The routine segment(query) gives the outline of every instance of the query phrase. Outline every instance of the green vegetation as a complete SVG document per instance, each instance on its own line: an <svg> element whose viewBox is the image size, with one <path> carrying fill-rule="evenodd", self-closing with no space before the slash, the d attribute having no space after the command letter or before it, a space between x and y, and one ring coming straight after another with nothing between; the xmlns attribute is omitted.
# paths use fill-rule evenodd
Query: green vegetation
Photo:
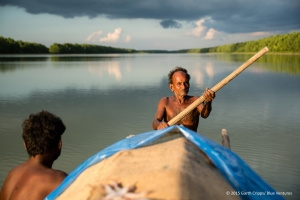
<svg viewBox="0 0 300 200"><path fill-rule="evenodd" d="M138 51L131 49L127 49L110 47L97 45L81 44L72 44L68 43L60 44L55 43L51 45L49 49L49 53L60 54L78 54L76 53L85 54L95 54L114 53L135 53Z"/></svg>
<svg viewBox="0 0 300 200"><path fill-rule="evenodd" d="M239 43L224 45L215 47L192 49L187 49L175 51L157 50L143 50L139 51L132 49L117 48L97 45L85 44L73 44L67 43L61 44L55 43L51 45L49 49L45 46L41 44L25 42L21 41L15 41L10 38L5 38L0 36L0 54L17 54L21 53L32 54L48 53L55 54L94 54L117 53L236 53L257 52L266 46L269 48L269 52L282 52L286 53L289 52L293 53L296 52L300 52L300 32L295 32L293 33L273 36L254 41L250 41Z"/></svg>
<svg viewBox="0 0 300 200"><path fill-rule="evenodd" d="M5 38L0 36L0 54L18 54L22 53L34 54L48 53L49 51L47 47L41 44L25 42L21 41L16 41L10 38Z"/></svg>
<svg viewBox="0 0 300 200"><path fill-rule="evenodd" d="M177 52L184 53L223 53L244 52L242 53L249 52L257 52L266 46L269 48L269 52L300 52L300 32L294 32L294 33L279 35L261 39L260 40L231 44L214 47L198 49L192 49L180 50Z"/></svg>

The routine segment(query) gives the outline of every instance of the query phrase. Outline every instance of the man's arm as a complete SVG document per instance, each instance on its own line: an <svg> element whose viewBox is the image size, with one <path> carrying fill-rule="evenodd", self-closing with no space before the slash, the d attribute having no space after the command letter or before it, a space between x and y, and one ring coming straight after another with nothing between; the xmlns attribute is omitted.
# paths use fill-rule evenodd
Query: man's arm
<svg viewBox="0 0 300 200"><path fill-rule="evenodd" d="M8 195L7 192L8 194L7 189L8 191L7 187L7 183L5 181L4 184L3 184L1 189L0 187L0 200L4 200L8 199Z"/></svg>
<svg viewBox="0 0 300 200"><path fill-rule="evenodd" d="M0 188L0 200L5 200L9 199L13 189L13 183L14 183L16 178L14 177L15 171L16 168L15 168L11 170L8 174L4 181L3 186L2 184L2 188Z"/></svg>
<svg viewBox="0 0 300 200"><path fill-rule="evenodd" d="M208 88L207 87L205 91L202 95L204 96L205 100L205 105L203 107L201 106L199 111L201 115L202 118L207 118L212 110L212 101L215 97L215 92L214 92Z"/></svg>
<svg viewBox="0 0 300 200"><path fill-rule="evenodd" d="M201 112L201 117L203 118L207 118L209 115L212 109L212 105L211 107L212 103L210 102L206 102Z"/></svg>
<svg viewBox="0 0 300 200"><path fill-rule="evenodd" d="M167 102L167 98L169 97L165 97L161 99L158 104L158 108L152 124L153 129L156 130L162 129L168 127L167 123L162 121L164 120L163 119L167 118L166 117L166 111L165 107Z"/></svg>

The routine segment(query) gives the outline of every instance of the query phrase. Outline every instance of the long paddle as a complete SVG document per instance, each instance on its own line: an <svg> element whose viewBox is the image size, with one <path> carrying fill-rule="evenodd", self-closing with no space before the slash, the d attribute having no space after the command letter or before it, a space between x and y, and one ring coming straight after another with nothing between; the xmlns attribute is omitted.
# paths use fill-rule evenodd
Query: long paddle
<svg viewBox="0 0 300 200"><path fill-rule="evenodd" d="M263 55L269 51L267 47L265 47L257 53L247 61L234 71L221 81L212 88L210 89L215 92L216 92L219 90L232 80L249 66L259 58ZM190 112L198 106L203 102L204 102L204 98L205 97L201 96L186 108L173 118L167 123L170 127L171 126L175 124L188 114Z"/></svg>

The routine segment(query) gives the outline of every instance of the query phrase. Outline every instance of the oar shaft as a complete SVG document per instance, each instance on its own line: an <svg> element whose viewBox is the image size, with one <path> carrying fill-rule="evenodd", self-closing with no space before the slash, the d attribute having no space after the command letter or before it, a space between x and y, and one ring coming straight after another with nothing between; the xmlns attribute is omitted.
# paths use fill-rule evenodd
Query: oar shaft
<svg viewBox="0 0 300 200"><path fill-rule="evenodd" d="M219 90L232 80L243 71L253 63L259 58L263 55L269 51L267 47L265 47L257 53L243 64L238 68L221 81L212 88L210 89L215 92L216 92ZM168 125L171 126L175 124L179 121L194 109L201 104L205 100L203 96L201 96L191 104L185 109L168 122Z"/></svg>

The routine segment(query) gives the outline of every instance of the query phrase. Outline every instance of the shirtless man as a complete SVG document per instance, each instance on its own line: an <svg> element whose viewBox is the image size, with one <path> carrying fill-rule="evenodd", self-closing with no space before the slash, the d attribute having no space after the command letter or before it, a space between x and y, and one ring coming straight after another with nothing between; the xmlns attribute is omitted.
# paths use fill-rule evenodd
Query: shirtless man
<svg viewBox="0 0 300 200"><path fill-rule="evenodd" d="M61 171L52 169L53 162L60 156L62 144L61 137L65 130L65 126L60 118L46 111L43 111L36 114L31 114L28 119L24 120L23 125L23 132L22 136L24 141L24 145L29 155L29 159L23 163L11 170L5 180L0 193L0 200L36 200L43 199L57 187L64 179L67 175L66 173Z"/></svg>
<svg viewBox="0 0 300 200"><path fill-rule="evenodd" d="M190 83L189 85L190 76L185 68L177 67L171 71L168 75L169 81L169 87L174 94L174 96L168 97L164 97L159 101L157 110L152 126L154 130L162 129L168 127L167 122L173 118L197 99L200 97L186 95L189 91ZM212 101L215 97L215 93L207 88L203 94L206 102L201 104L186 116L177 123L183 125L188 128L196 132L198 127L199 115L203 118L207 118L212 110Z"/></svg>

